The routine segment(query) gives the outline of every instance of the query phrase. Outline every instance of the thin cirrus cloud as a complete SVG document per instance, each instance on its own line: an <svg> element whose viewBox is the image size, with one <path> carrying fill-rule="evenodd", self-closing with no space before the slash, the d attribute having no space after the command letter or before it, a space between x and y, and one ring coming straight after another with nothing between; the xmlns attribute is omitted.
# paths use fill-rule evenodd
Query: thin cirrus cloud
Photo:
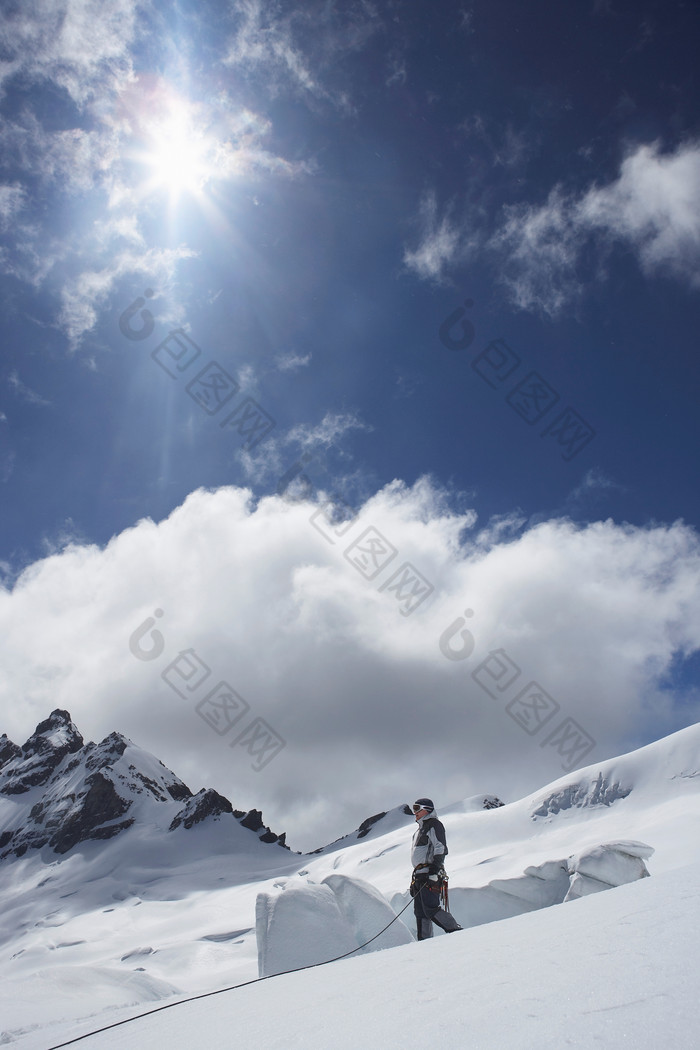
<svg viewBox="0 0 700 1050"><path fill-rule="evenodd" d="M671 673L697 648L700 635L700 543L694 530L682 524L638 528L607 521L581 527L557 518L525 529L514 519L474 532L475 512L453 513L448 496L424 477L411 487L397 481L371 496L343 537L311 525L316 503L270 497L254 502L249 491L233 488L195 492L164 521L143 520L102 547L74 543L28 567L11 589L0 589L0 694L8 736L21 742L54 707L66 707L86 736L97 740L116 728L154 752L195 788L214 785L240 807L262 806L271 826L289 831L292 846L314 849L371 814L417 794L416 777L446 802L487 790L509 799L561 774L561 757L508 716L505 697L487 695L471 675L493 651L505 652L521 671L518 687L534 681L560 704L559 718L572 717L596 741L590 762L671 731L700 714L700 698ZM266 769L255 774L245 753L234 750L195 714L195 701L175 696L160 675L182 650L194 651L212 671L212 682L225 679L287 743ZM435 589L421 607L404 618L393 594L359 572L345 551L368 527L378 531ZM158 608L166 649L159 663L136 660L128 638ZM468 608L475 649L463 662L446 659L438 644L443 634Z"/></svg>
<svg viewBox="0 0 700 1050"><path fill-rule="evenodd" d="M50 400L46 399L26 385L20 378L17 371L12 371L8 377L8 383L14 394L20 401L37 406L45 407L51 404Z"/></svg>
<svg viewBox="0 0 700 1050"><path fill-rule="evenodd" d="M538 310L553 317L581 298L585 285L581 267L584 250L593 242L599 263L610 248L617 243L633 250L645 274L664 275L700 288L700 143L689 142L665 154L658 143L636 146L622 162L618 178L604 186L593 186L581 195L566 193L560 185L552 189L545 205L514 205L506 207L505 220L488 244L503 264L502 279L513 303L521 309Z"/></svg>
<svg viewBox="0 0 700 1050"><path fill-rule="evenodd" d="M290 352L290 353L278 355L275 359L275 363L280 372L293 372L309 365L313 355L310 353L303 355Z"/></svg>
<svg viewBox="0 0 700 1050"><path fill-rule="evenodd" d="M86 270L66 280L62 289L59 323L66 336L71 350L77 349L83 338L97 323L100 306L105 303L117 283L122 277L140 273L157 284L161 291L166 290L173 285L178 263L183 259L193 257L196 253L184 247L175 249L155 248L139 252L124 250L100 269ZM169 320L178 320L173 314Z"/></svg>
<svg viewBox="0 0 700 1050"><path fill-rule="evenodd" d="M334 444L348 432L354 430L365 431L369 432L374 428L360 420L355 414L327 412L318 425L301 424L291 429L286 438L287 442L297 442L301 447L306 449L314 447L328 447Z"/></svg>
<svg viewBox="0 0 700 1050"><path fill-rule="evenodd" d="M285 15L281 14L277 5L265 3L261 0L234 0L230 9L237 23L229 39L225 63L252 75L264 77L266 89L274 95L291 90L311 104L327 103L342 111L353 112L356 105L350 93L341 83L340 67L343 57L362 50L375 35L383 29L383 23L374 6L362 3L336 4L332 2L314 3Z"/></svg>
<svg viewBox="0 0 700 1050"><path fill-rule="evenodd" d="M23 188L16 184L11 185L5 184L0 186L0 230L6 230L20 211L23 205L25 196Z"/></svg>
<svg viewBox="0 0 700 1050"><path fill-rule="evenodd" d="M452 207L447 207L441 216L436 196L432 190L424 194L420 203L418 221L420 229L419 242L415 248L405 248L403 258L404 266L420 278L437 283L443 281L448 270L466 258L471 246L470 242L452 215Z"/></svg>
<svg viewBox="0 0 700 1050"><path fill-rule="evenodd" d="M316 452L333 450L343 461L349 461L352 455L343 448L343 439L354 432L371 432L373 428L360 419L357 414L327 411L319 423L309 423L299 424L291 428L280 438L271 437L261 443L255 451L241 450L237 456L246 477L259 484L277 479L278 484L283 484L288 471L298 466L300 473L302 465L311 461ZM302 461L290 466L289 453L285 454L285 447L294 444L305 453ZM289 481L291 491L295 491L295 485Z"/></svg>

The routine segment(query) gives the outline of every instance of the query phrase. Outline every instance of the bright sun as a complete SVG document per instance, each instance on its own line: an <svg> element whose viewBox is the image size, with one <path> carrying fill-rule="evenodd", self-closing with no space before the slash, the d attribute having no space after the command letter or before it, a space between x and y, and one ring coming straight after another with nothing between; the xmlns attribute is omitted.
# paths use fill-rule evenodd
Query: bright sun
<svg viewBox="0 0 700 1050"><path fill-rule="evenodd" d="M194 195L198 195L214 172L214 141L197 125L196 110L184 99L171 97L159 100L161 104L154 108L155 112L141 122L144 146L139 158L149 171L148 184L150 189L166 191L172 200L185 192Z"/></svg>
<svg viewBox="0 0 700 1050"><path fill-rule="evenodd" d="M208 147L206 143L193 127L187 113L174 113L155 129L148 162L152 172L152 180L156 186L163 187L173 195L178 195L182 192L198 193L206 183L210 170L207 160Z"/></svg>

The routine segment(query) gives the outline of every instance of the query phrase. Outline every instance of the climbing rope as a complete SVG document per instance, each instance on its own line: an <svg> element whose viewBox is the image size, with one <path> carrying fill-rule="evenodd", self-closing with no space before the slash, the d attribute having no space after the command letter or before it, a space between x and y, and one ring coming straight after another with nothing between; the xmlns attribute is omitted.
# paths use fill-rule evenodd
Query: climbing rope
<svg viewBox="0 0 700 1050"><path fill-rule="evenodd" d="M325 965L346 958L365 947L384 933L403 913L413 903L411 898L408 903L384 928L363 944L341 955L325 961L307 965L246 981L236 985L203 993L162 1005L139 1014L121 1020L89 1032L48 1048L48 1050L60 1050L92 1036L170 1008L200 999L224 993L275 977Z"/></svg>

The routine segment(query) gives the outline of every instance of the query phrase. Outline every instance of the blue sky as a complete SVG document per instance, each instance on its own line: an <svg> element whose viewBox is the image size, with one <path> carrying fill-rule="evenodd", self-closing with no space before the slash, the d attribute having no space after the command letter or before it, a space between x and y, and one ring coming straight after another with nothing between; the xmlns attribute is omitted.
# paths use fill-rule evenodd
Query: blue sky
<svg viewBox="0 0 700 1050"><path fill-rule="evenodd" d="M700 14L692 5L593 0L568 4L265 3L255 0L175 5L55 0L3 13L1 35L0 297L4 331L0 384L0 558L7 595L56 557L69 572L70 549L103 548L146 519L161 523L199 489L249 488L253 507L276 494L287 471L307 476L286 489L279 514L330 493L353 510L373 504L397 480L407 488L410 513L425 523L463 519L447 545L459 568L506 556L541 526L598 538L607 520L612 546L597 564L625 564L624 546L652 537L683 537L629 570L638 582L674 578L683 593L667 618L667 645L634 663L628 684L653 681L665 699L590 732L609 749L648 739L696 719L698 667L692 641L697 603L698 298L700 291L700 140L696 54ZM138 298L151 319L145 339L125 337L119 322ZM8 690L30 696L19 734L49 696L34 684L9 678ZM247 591L223 620L234 619L258 600ZM177 542L208 544L208 517L199 534ZM552 639L543 641L539 666L552 660ZM522 783L535 776L531 759L522 759ZM267 804L282 807L282 780ZM250 436L244 431L257 412L262 426ZM603 634L589 639L595 652L610 639ZM548 609L556 625L563 594ZM440 328L461 307L455 328ZM427 608L441 599L434 582Z"/></svg>

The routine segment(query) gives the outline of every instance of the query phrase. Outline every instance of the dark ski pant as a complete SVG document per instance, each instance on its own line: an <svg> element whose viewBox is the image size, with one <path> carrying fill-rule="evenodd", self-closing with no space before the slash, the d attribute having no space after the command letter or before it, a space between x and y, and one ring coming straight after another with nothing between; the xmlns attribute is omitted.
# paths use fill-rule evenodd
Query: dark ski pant
<svg viewBox="0 0 700 1050"><path fill-rule="evenodd" d="M433 922L447 933L454 932L463 929L451 914L440 907L440 894L423 885L414 898L414 911L416 918L418 940L426 939L433 936Z"/></svg>

